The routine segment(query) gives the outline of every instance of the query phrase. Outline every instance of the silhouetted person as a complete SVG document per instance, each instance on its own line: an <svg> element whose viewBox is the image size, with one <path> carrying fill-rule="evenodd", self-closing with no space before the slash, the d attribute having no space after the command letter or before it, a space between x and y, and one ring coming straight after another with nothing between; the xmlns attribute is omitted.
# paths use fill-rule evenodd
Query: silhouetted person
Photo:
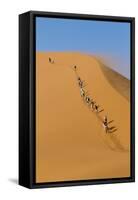
<svg viewBox="0 0 138 200"><path fill-rule="evenodd" d="M78 77L78 82L81 81L80 77Z"/></svg>
<svg viewBox="0 0 138 200"><path fill-rule="evenodd" d="M79 76L78 79L78 84L81 89L83 86L83 82L80 78Z"/></svg>
<svg viewBox="0 0 138 200"><path fill-rule="evenodd" d="M75 72L77 70L77 66L75 64L74 68Z"/></svg>
<svg viewBox="0 0 138 200"><path fill-rule="evenodd" d="M105 115L103 122L102 121L104 129L106 133L108 132L108 128L107 117Z"/></svg>
<svg viewBox="0 0 138 200"><path fill-rule="evenodd" d="M80 89L80 93L83 98L85 96L85 92L81 87Z"/></svg>
<svg viewBox="0 0 138 200"><path fill-rule="evenodd" d="M82 89L83 85L83 81L80 81L79 84L79 85Z"/></svg>
<svg viewBox="0 0 138 200"><path fill-rule="evenodd" d="M107 124L107 116L104 116L104 120Z"/></svg>
<svg viewBox="0 0 138 200"><path fill-rule="evenodd" d="M94 111L94 105L95 103L91 98L90 106Z"/></svg>
<svg viewBox="0 0 138 200"><path fill-rule="evenodd" d="M95 105L95 111L98 112L99 105Z"/></svg>
<svg viewBox="0 0 138 200"><path fill-rule="evenodd" d="M88 96L87 95L85 100L87 101L85 102L89 104L90 102L90 97Z"/></svg>
<svg viewBox="0 0 138 200"><path fill-rule="evenodd" d="M50 57L49 58L49 63L53 62L52 61Z"/></svg>

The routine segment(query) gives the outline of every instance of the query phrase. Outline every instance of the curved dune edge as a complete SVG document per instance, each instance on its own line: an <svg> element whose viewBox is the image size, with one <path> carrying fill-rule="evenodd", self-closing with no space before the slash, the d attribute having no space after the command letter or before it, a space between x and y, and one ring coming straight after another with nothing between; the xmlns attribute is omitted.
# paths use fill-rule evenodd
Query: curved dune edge
<svg viewBox="0 0 138 200"><path fill-rule="evenodd" d="M99 58L95 56L94 56L95 58L99 63L102 71L105 76L110 83L123 97L129 101L130 101L130 80L129 80L125 77L112 69L104 64L102 60L99 59L101 58Z"/></svg>
<svg viewBox="0 0 138 200"><path fill-rule="evenodd" d="M37 53L36 56L36 109L36 182L43 182L90 179L109 178L126 177L130 177L130 153L129 149L130 145L130 122L129 103L109 82L101 69L100 64L96 61L94 57L90 57L84 54L71 52L51 52L49 53ZM86 88L104 110L104 111L96 115L96 113L91 112L80 96L80 92L73 69L72 70L73 65L77 65L80 77L85 80L87 85ZM117 126L117 131L111 135L106 135L102 127L101 121L106 113L107 114L112 126ZM48 61L48 56L54 58L54 64L50 64Z"/></svg>

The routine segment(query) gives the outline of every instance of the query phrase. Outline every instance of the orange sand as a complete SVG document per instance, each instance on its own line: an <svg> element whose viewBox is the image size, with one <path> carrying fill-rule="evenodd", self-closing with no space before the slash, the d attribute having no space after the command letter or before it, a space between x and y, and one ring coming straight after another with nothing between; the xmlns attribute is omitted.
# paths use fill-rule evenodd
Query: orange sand
<svg viewBox="0 0 138 200"><path fill-rule="evenodd" d="M101 64L96 58L79 53L64 52L46 53L37 52L36 55L36 182L46 182L74 180L78 180L106 178L126 177L130 177L130 104L129 100L125 98L122 91L122 95L112 83L107 77L111 74L110 80L115 78L114 73L103 72ZM100 110L104 109L105 110L97 114L91 111L81 97L74 70L72 69L73 65L77 65L77 72L86 83L85 91L87 89L91 97L95 99L100 106ZM103 129L101 121L104 115L108 115L108 121L115 120L108 125L111 127L115 127L116 131L107 135ZM54 64L48 63L48 57L54 58L55 62ZM123 77L117 80L117 84L123 84Z"/></svg>

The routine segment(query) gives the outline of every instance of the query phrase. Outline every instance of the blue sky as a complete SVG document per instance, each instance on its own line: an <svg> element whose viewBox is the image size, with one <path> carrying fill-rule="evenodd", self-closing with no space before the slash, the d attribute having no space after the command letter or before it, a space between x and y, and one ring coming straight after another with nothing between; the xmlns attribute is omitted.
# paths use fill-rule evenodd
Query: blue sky
<svg viewBox="0 0 138 200"><path fill-rule="evenodd" d="M130 79L130 24L127 22L114 22L100 21L84 20L68 19L64 19L40 17L36 17L36 51L78 51L99 56L105 60L106 64L111 65L113 69L117 71L126 77Z"/></svg>

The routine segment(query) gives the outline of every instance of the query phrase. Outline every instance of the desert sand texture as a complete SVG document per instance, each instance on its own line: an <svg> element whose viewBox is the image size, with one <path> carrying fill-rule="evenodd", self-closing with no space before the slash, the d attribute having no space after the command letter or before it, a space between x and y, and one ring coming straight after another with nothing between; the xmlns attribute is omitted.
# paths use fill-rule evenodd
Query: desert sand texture
<svg viewBox="0 0 138 200"><path fill-rule="evenodd" d="M62 181L75 180L98 179L126 177L130 177L130 123L129 80L127 80L122 76L105 66L95 57L77 52L37 52L36 55L36 182L45 182ZM84 89L90 98L94 99L99 106L99 112L92 111L85 101L83 97L81 97L77 79L78 75L84 82ZM105 133L103 128L102 121L105 115L107 116L108 120L109 133ZM49 63L49 57L52 58L53 63ZM78 66L77 67L75 72L74 65Z"/></svg>

